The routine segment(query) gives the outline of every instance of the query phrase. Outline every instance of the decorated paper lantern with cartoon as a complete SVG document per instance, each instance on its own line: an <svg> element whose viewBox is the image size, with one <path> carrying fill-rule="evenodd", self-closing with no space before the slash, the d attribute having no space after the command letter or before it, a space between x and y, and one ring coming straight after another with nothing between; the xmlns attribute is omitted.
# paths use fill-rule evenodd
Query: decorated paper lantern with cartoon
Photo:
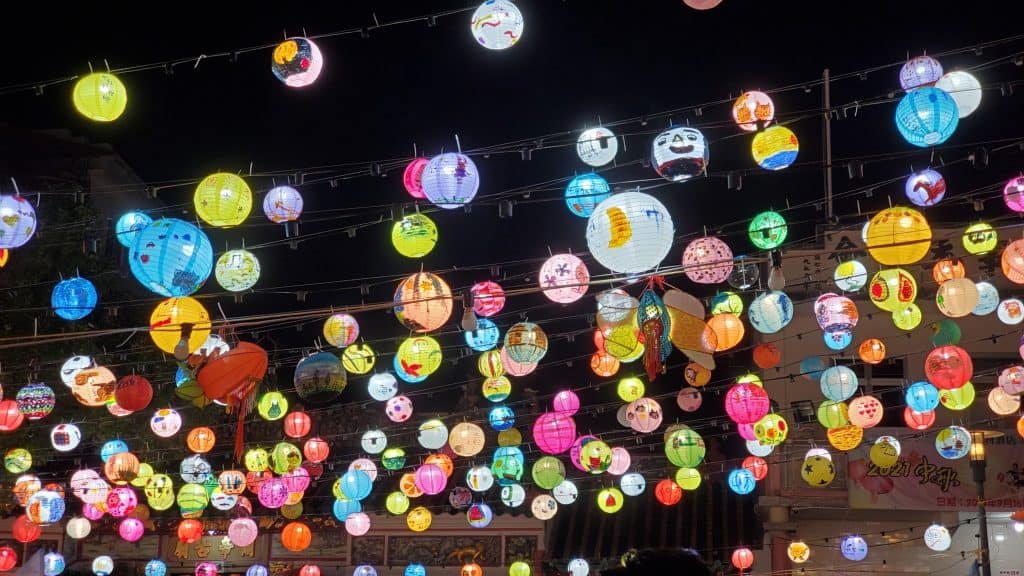
<svg viewBox="0 0 1024 576"><path fill-rule="evenodd" d="M626 273L640 273L657 267L667 255L674 239L674 228L671 216L663 204L653 196L640 192L623 192L612 196L600 203L588 219L586 238L590 252L599 263L613 272Z"/></svg>
<svg viewBox="0 0 1024 576"><path fill-rule="evenodd" d="M271 70L275 77L287 86L295 88L307 86L315 82L323 69L324 59L319 47L310 39L303 37L291 37L277 45L273 51L271 63Z"/></svg>
<svg viewBox="0 0 1024 576"><path fill-rule="evenodd" d="M774 120L775 108L773 101L766 93L759 91L746 91L734 103L732 107L732 118L739 128L745 131L754 132L767 126Z"/></svg>
<svg viewBox="0 0 1024 576"><path fill-rule="evenodd" d="M186 296L198 290L210 275L213 265L213 255L212 246L205 233L193 224L174 218L164 218L155 221L138 233L136 240L129 253L129 262L132 273L144 287L165 297Z"/></svg>
<svg viewBox="0 0 1024 576"><path fill-rule="evenodd" d="M705 174L709 163L709 146L703 133L699 129L681 126L672 128L659 134L652 142L651 165L659 175L670 181L677 182L684 181Z"/></svg>
<svg viewBox="0 0 1024 576"><path fill-rule="evenodd" d="M451 289L445 281L437 275L427 272L420 272L412 275L400 282L394 294L395 314L399 321L408 328L419 333L428 332L438 329L450 318L454 305Z"/></svg>
<svg viewBox="0 0 1024 576"><path fill-rule="evenodd" d="M302 214L304 203L302 195L295 189L289 186L282 185L270 189L264 197L263 204L264 215L273 223L285 223L297 220Z"/></svg>

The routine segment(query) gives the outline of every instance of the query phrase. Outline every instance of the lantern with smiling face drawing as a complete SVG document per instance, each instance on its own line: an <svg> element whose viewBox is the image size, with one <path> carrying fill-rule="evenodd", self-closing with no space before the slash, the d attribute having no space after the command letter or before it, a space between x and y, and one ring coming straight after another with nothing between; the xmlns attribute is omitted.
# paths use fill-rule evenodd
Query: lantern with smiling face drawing
<svg viewBox="0 0 1024 576"><path fill-rule="evenodd" d="M668 180L676 182L688 180L693 177L703 175L706 171L709 160L709 147L703 134L697 129L685 127L675 127L659 134L654 140L652 146L652 164L659 175Z"/></svg>

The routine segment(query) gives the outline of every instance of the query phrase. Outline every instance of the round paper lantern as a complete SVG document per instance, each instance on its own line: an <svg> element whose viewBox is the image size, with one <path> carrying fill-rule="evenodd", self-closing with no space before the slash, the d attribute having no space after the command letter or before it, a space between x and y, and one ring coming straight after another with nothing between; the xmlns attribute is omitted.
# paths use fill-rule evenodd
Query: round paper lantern
<svg viewBox="0 0 1024 576"><path fill-rule="evenodd" d="M932 231L924 215L912 208L898 206L883 210L874 216L868 225L865 239L869 252L874 259L883 265L896 266L915 263L920 260L927 254L931 244Z"/></svg>
<svg viewBox="0 0 1024 576"><path fill-rule="evenodd" d="M136 375L132 375L123 377L117 381L116 387L114 391L114 399L121 408L134 412L143 410L149 406L153 396L153 391L151 383L144 377Z"/></svg>
<svg viewBox="0 0 1024 576"><path fill-rule="evenodd" d="M31 383L20 389L16 395L15 399L15 403L19 412L26 418L30 420L38 420L50 414L54 408L56 401L54 392L50 387L42 383Z"/></svg>
<svg viewBox="0 0 1024 576"><path fill-rule="evenodd" d="M727 414L734 422L742 424L753 424L766 415L770 407L768 393L761 387L750 384L738 384L728 390L725 399L725 406Z"/></svg>
<svg viewBox="0 0 1024 576"><path fill-rule="evenodd" d="M543 413L535 422L533 428L533 438L538 447L543 451L549 454L559 454L569 449L576 437L576 426L574 421L571 417L557 413Z"/></svg>
<svg viewBox="0 0 1024 576"><path fill-rule="evenodd" d="M739 128L745 131L754 132L770 124L774 118L775 109L774 104L770 97L762 91L746 91L734 103L732 109L732 118Z"/></svg>
<svg viewBox="0 0 1024 576"><path fill-rule="evenodd" d="M483 503L472 504L467 510L466 515L468 524L475 528L483 528L489 525L493 518L493 511L487 504Z"/></svg>
<svg viewBox="0 0 1024 576"><path fill-rule="evenodd" d="M321 576L321 571L318 565L311 564L307 564L302 566L299 570L299 576Z"/></svg>
<svg viewBox="0 0 1024 576"><path fill-rule="evenodd" d="M150 428L156 435L163 438L167 438L172 436L180 430L182 423L181 417L178 412L172 409L161 409L156 411L150 421Z"/></svg>
<svg viewBox="0 0 1024 576"><path fill-rule="evenodd" d="M835 479L835 468L830 457L826 457L821 455L815 455L806 458L803 463L801 469L801 476L806 483L812 487L821 488L828 486Z"/></svg>
<svg viewBox="0 0 1024 576"><path fill-rule="evenodd" d="M424 169L422 176L422 188L426 198L439 207L446 209L454 209L469 203L476 195L480 182L477 167L469 157L460 153L444 153L431 159Z"/></svg>
<svg viewBox="0 0 1024 576"><path fill-rule="evenodd" d="M272 223L284 223L297 220L302 214L304 204L302 195L294 188L282 185L270 189L265 196L263 202L263 209L266 216Z"/></svg>
<svg viewBox="0 0 1024 576"><path fill-rule="evenodd" d="M348 347L343 352L341 358L341 362L344 369L354 374L361 375L370 372L373 368L376 362L376 353L369 344L361 342ZM410 380L410 374L403 370L398 370L399 375L403 377L406 381L420 381L418 380ZM401 365L396 356L393 364Z"/></svg>
<svg viewBox="0 0 1024 576"><path fill-rule="evenodd" d="M35 210L29 201L19 195L0 195L0 249L8 249L20 247L30 240L36 229L36 217Z"/></svg>
<svg viewBox="0 0 1024 576"><path fill-rule="evenodd" d="M763 250L771 250L776 248L784 242L788 234L788 226L784 217L779 213L772 211L766 211L758 214L752 219L748 228L748 237L755 246Z"/></svg>
<svg viewBox="0 0 1024 576"><path fill-rule="evenodd" d="M403 325L416 332L429 332L440 328L449 318L454 306L451 290L445 281L434 274L421 272L410 276L399 283L394 296L395 315Z"/></svg>
<svg viewBox="0 0 1024 576"><path fill-rule="evenodd" d="M1024 302L1017 298L1007 298L999 303L997 307L997 316L1000 322L1007 325L1016 325L1024 321Z"/></svg>
<svg viewBox="0 0 1024 576"><path fill-rule="evenodd" d="M761 343L754 348L753 353L753 360L758 367L766 370L777 366L781 359L781 352L775 344L771 343Z"/></svg>
<svg viewBox="0 0 1024 576"><path fill-rule="evenodd" d="M1003 189L1003 195L1004 201L1008 208L1016 213L1024 212L1024 176L1009 179Z"/></svg>
<svg viewBox="0 0 1024 576"><path fill-rule="evenodd" d="M108 72L94 72L79 79L73 89L73 103L76 110L88 119L99 122L110 122L119 118L125 111L128 99L125 86L117 76Z"/></svg>
<svg viewBox="0 0 1024 576"><path fill-rule="evenodd" d="M935 439L935 444L936 450L943 458L952 460L961 458L965 456L969 453L972 440L969 431L962 427L958 426L950 426L939 431Z"/></svg>
<svg viewBox="0 0 1024 576"><path fill-rule="evenodd" d="M252 192L245 180L234 174L221 172L206 176L197 186L194 196L194 202L197 215L204 221L214 227L230 227L239 225L246 219L252 209Z"/></svg>
<svg viewBox="0 0 1024 576"><path fill-rule="evenodd" d="M713 332L716 337L716 344L715 351L723 351L728 350L738 345L742 340L745 334L745 329L741 320L735 315L726 313L713 316L708 320L707 325Z"/></svg>
<svg viewBox="0 0 1024 576"><path fill-rule="evenodd" d="M193 544L201 539L203 531L203 525L202 521L195 519L185 519L178 523L177 536L180 541L187 544Z"/></svg>
<svg viewBox="0 0 1024 576"><path fill-rule="evenodd" d="M484 430L475 424L467 422L462 422L452 428L448 437L448 443L454 453L460 456L467 457L471 457L477 454L483 449L485 442Z"/></svg>
<svg viewBox="0 0 1024 576"><path fill-rule="evenodd" d="M145 532L145 528L143 522L136 518L123 518L119 524L118 528L118 532L121 538L129 542L136 542L142 537Z"/></svg>
<svg viewBox="0 0 1024 576"><path fill-rule="evenodd" d="M554 517L558 510L558 503L552 496L545 494L537 495L532 501L530 510L536 519L543 520L547 520Z"/></svg>
<svg viewBox="0 0 1024 576"><path fill-rule="evenodd" d="M861 360L867 364L875 365L881 363L886 358L886 350L884 342L876 338L870 338L862 342L858 349L858 354Z"/></svg>
<svg viewBox="0 0 1024 576"><path fill-rule="evenodd" d="M612 487L608 487L599 491L596 498L599 509L603 512L610 514L616 513L622 509L624 502L624 495L618 488Z"/></svg>
<svg viewBox="0 0 1024 576"><path fill-rule="evenodd" d="M665 441L664 450L667 458L674 466L689 468L694 468L702 462L706 453L705 442L699 433L689 428L681 428L671 433Z"/></svg>
<svg viewBox="0 0 1024 576"><path fill-rule="evenodd" d="M738 468L730 471L727 478L727 482L731 490L737 494L743 495L751 493L756 487L756 482L752 474L749 470L742 468Z"/></svg>
<svg viewBox="0 0 1024 576"><path fill-rule="evenodd" d="M907 390L905 394L905 400L908 408L918 412L925 412L933 410L939 405L939 392L937 388L928 382L914 382Z"/></svg>
<svg viewBox="0 0 1024 576"><path fill-rule="evenodd" d="M664 205L652 196L638 192L627 192L614 195L600 203L589 218L586 234L589 250L599 263L615 273L640 273L657 267L670 250L674 236L674 229L670 215Z"/></svg>
<svg viewBox="0 0 1024 576"><path fill-rule="evenodd" d="M756 438L763 444L776 445L780 444L784 441L788 434L789 427L784 418L774 413L770 413L754 424L754 430Z"/></svg>
<svg viewBox="0 0 1024 576"><path fill-rule="evenodd" d="M397 385L397 381L393 375L387 372L372 375L367 384L367 388L370 395L374 400L383 402L395 396L398 390Z"/></svg>
<svg viewBox="0 0 1024 576"><path fill-rule="evenodd" d="M524 561L520 560L512 563L509 567L509 576L531 576L531 571L530 564Z"/></svg>
<svg viewBox="0 0 1024 576"><path fill-rule="evenodd" d="M933 85L943 76L943 70L941 64L935 59L926 55L922 55L910 59L902 66L899 75L901 87L909 92L913 89Z"/></svg>
<svg viewBox="0 0 1024 576"><path fill-rule="evenodd" d="M405 568L403 575L406 576L427 576L426 568L421 564L416 563L410 564Z"/></svg>
<svg viewBox="0 0 1024 576"><path fill-rule="evenodd" d="M691 387L686 387L679 391L676 398L678 406L685 412L694 412L699 409L702 404L702 395L698 389Z"/></svg>
<svg viewBox="0 0 1024 576"><path fill-rule="evenodd" d="M546 261L541 268L538 279L539 284L547 298L557 303L567 304L579 300L587 292L590 276L584 261L571 254L559 254L551 257Z"/></svg>
<svg viewBox="0 0 1024 576"><path fill-rule="evenodd" d="M841 541L840 550L845 559L857 562L864 560L868 552L868 545L864 538L857 536L847 536Z"/></svg>
<svg viewBox="0 0 1024 576"><path fill-rule="evenodd" d="M68 452L75 449L79 444L81 440L81 432L79 428L72 424L59 424L52 429L50 434L51 444L58 452ZM2 409L2 403L0 403L0 409Z"/></svg>
<svg viewBox="0 0 1024 576"><path fill-rule="evenodd" d="M603 127L596 127L583 131L578 138L576 146L577 154L581 161L591 166L598 167L607 164L613 160L618 151L618 140L612 131Z"/></svg>
<svg viewBox="0 0 1024 576"><path fill-rule="evenodd" d="M930 168L910 174L904 186L906 196L914 205L922 207L933 206L942 200L946 191L946 182L940 173Z"/></svg>
<svg viewBox="0 0 1024 576"><path fill-rule="evenodd" d="M269 572L266 567L260 564L251 564L245 573L245 576L268 576Z"/></svg>
<svg viewBox="0 0 1024 576"><path fill-rule="evenodd" d="M848 411L850 423L863 429L874 427L880 423L884 413L884 407L880 401L872 396L868 395L864 395L853 399L849 402Z"/></svg>
<svg viewBox="0 0 1024 576"><path fill-rule="evenodd" d="M973 376L973 362L967 351L957 346L948 345L939 347L931 351L925 359L925 373L927 378L936 388L949 390L961 387Z"/></svg>
<svg viewBox="0 0 1024 576"><path fill-rule="evenodd" d="M998 232L988 223L981 222L969 226L965 231L962 237L963 244L968 253L976 255L980 255L985 254L995 249L998 243Z"/></svg>
<svg viewBox="0 0 1024 576"><path fill-rule="evenodd" d="M289 87L304 87L313 83L318 77L322 70L324 61L321 51L314 42L304 37L291 37L276 46L272 54L271 70L275 77Z"/></svg>
<svg viewBox="0 0 1024 576"><path fill-rule="evenodd" d="M1001 388L997 387L992 389L988 396L988 405L995 414L1002 416L1014 414L1020 409L1021 401L1020 396L1010 395Z"/></svg>
<svg viewBox="0 0 1024 576"><path fill-rule="evenodd" d="M857 325L859 318L859 312L855 304L850 298L832 293L826 293L818 298L814 304L814 309L816 320L820 328L827 333L832 332L848 332Z"/></svg>
<svg viewBox="0 0 1024 576"><path fill-rule="evenodd" d="M392 422L403 422L409 419L413 412L413 405L411 400L405 396L396 396L387 401L385 407L385 413Z"/></svg>
<svg viewBox="0 0 1024 576"><path fill-rule="evenodd" d="M44 576L57 576L62 573L63 573L66 567L66 561L63 555L57 552L48 552L43 557L43 572Z"/></svg>
<svg viewBox="0 0 1024 576"><path fill-rule="evenodd" d="M579 217L588 218L592 215L597 205L610 197L611 189L607 181L596 173L588 173L573 178L566 187L564 196L566 205L572 213Z"/></svg>
<svg viewBox="0 0 1024 576"><path fill-rule="evenodd" d="M603 441L597 439L584 443L581 447L580 453L574 460L573 464L579 464L583 471L593 474L599 474L608 470L611 464L612 458L611 448Z"/></svg>
<svg viewBox="0 0 1024 576"><path fill-rule="evenodd" d="M840 263L836 268L833 275L834 282L839 289L845 292L850 292L857 291L867 283L867 271L863 264L855 260L851 260Z"/></svg>
<svg viewBox="0 0 1024 576"><path fill-rule="evenodd" d="M110 556L102 555L95 558L92 563L92 571L95 576L108 576L114 571L114 561Z"/></svg>
<svg viewBox="0 0 1024 576"><path fill-rule="evenodd" d="M979 294L979 301L972 314L980 316L987 315L995 311L999 305L999 294L997 289L993 284L983 281L975 284Z"/></svg>
<svg viewBox="0 0 1024 576"><path fill-rule="evenodd" d="M310 545L312 538L312 532L308 526L301 522L290 522L282 529L281 536L281 544L288 550L294 552L299 552L306 549Z"/></svg>
<svg viewBox="0 0 1024 576"><path fill-rule="evenodd" d="M403 184L407 192L414 198L421 199L426 198L422 188L422 178L423 172L429 162L428 158L416 157L405 168L403 174Z"/></svg>
<svg viewBox="0 0 1024 576"><path fill-rule="evenodd" d="M140 465L138 458L133 454L129 452L123 452L112 455L104 464L104 473L111 482L117 485L125 485L139 477Z"/></svg>
<svg viewBox="0 0 1024 576"><path fill-rule="evenodd" d="M1004 250L1001 257L1001 264L1004 275L1012 282L1019 284L1024 284L1024 240L1017 240L1010 243Z"/></svg>
<svg viewBox="0 0 1024 576"><path fill-rule="evenodd" d="M944 143L958 127L959 113L955 100L944 90L928 86L909 91L901 100L896 109L895 120L898 130L907 142L919 147L926 147Z"/></svg>
<svg viewBox="0 0 1024 576"><path fill-rule="evenodd" d="M963 264L960 260L955 260L947 258L937 262L932 269L932 274L933 278L938 285L941 285L948 280L965 278L966 273Z"/></svg>
<svg viewBox="0 0 1024 576"><path fill-rule="evenodd" d="M934 524L925 530L923 539L927 547L934 551L943 552L949 549L951 545L951 535L947 528L938 524Z"/></svg>
<svg viewBox="0 0 1024 576"><path fill-rule="evenodd" d="M753 300L748 309L748 318L752 326L758 331L765 334L779 333L793 318L793 304L791 300L783 291L770 291L760 295Z"/></svg>
<svg viewBox="0 0 1024 576"><path fill-rule="evenodd" d="M15 474L19 474L28 470L32 464L32 457L30 452L23 448L14 448L6 452L4 456L4 465L8 472Z"/></svg>
<svg viewBox="0 0 1024 576"><path fill-rule="evenodd" d="M205 427L197 427L190 431L186 438L186 443L189 449L194 452L200 454L209 452L214 447L216 440L216 436L212 429Z"/></svg>
<svg viewBox="0 0 1024 576"><path fill-rule="evenodd" d="M950 390L939 390L940 403L945 407L950 410L958 411L967 409L972 405L976 396L976 392L972 383L969 381L962 386L958 388Z"/></svg>
<svg viewBox="0 0 1024 576"><path fill-rule="evenodd" d="M871 447L869 453L869 458L873 464L881 468L890 468L898 462L899 452L895 446L887 441L876 441Z"/></svg>
<svg viewBox="0 0 1024 576"><path fill-rule="evenodd" d="M639 432L646 433L652 432L659 427L663 419L663 413L659 404L656 400L649 398L641 398L628 404L626 412L626 418L630 425L630 427Z"/></svg>
<svg viewBox="0 0 1024 576"><path fill-rule="evenodd" d="M28 522L37 526L44 526L59 522L65 513L66 505L62 494L53 490L46 489L37 491L28 497L26 504L26 517Z"/></svg>
<svg viewBox="0 0 1024 576"><path fill-rule="evenodd" d="M848 418L848 407L846 403L827 400L820 404L817 410L817 417L819 422L826 429L844 426L849 423Z"/></svg>
<svg viewBox="0 0 1024 576"><path fill-rule="evenodd" d="M676 182L683 181L706 173L709 160L709 146L704 136L700 130L688 127L674 127L659 134L652 142L651 164L659 175L670 181Z"/></svg>
<svg viewBox="0 0 1024 576"><path fill-rule="evenodd" d="M872 277L869 287L869 296L872 302L880 309L894 313L904 308L907 304L911 304L917 295L917 284L912 275L901 268L881 270Z"/></svg>
<svg viewBox="0 0 1024 576"><path fill-rule="evenodd" d="M438 466L434 464L425 464L417 468L415 475L416 485L424 494L431 495L435 495L441 493L444 489L447 483L447 478L444 471Z"/></svg>
<svg viewBox="0 0 1024 576"><path fill-rule="evenodd" d="M710 370L698 364L691 362L684 369L684 378L689 385L699 388L704 386L710 381L711 375ZM742 325L738 318L733 317L734 321ZM742 340L742 332L740 338ZM736 343L740 342L737 339Z"/></svg>
<svg viewBox="0 0 1024 576"><path fill-rule="evenodd" d="M516 44L523 34L524 20L518 8L510 0L487 0L474 11L470 24L471 33L480 45L491 50L504 50Z"/></svg>
<svg viewBox="0 0 1024 576"><path fill-rule="evenodd" d="M634 377L628 377L620 380L617 387L617 393L620 399L626 402L631 402L644 396L645 387L641 379Z"/></svg>
<svg viewBox="0 0 1024 576"><path fill-rule="evenodd" d="M212 270L213 260L212 247L206 235L196 226L178 219L165 218L157 220L139 232L136 241L129 254L129 262L133 274L144 287L165 297L189 295L198 290L206 280Z"/></svg>
<svg viewBox="0 0 1024 576"><path fill-rule="evenodd" d="M799 142L795 134L789 129L780 125L775 125L757 133L752 141L751 153L756 163L765 170L780 170L788 167L796 160L799 150Z"/></svg>
<svg viewBox="0 0 1024 576"><path fill-rule="evenodd" d="M241 292L249 289L258 281L261 271L259 261L253 253L243 249L226 251L218 259L215 266L215 277L219 285L226 290L232 292Z"/></svg>
<svg viewBox="0 0 1024 576"><path fill-rule="evenodd" d="M69 537L76 539L82 539L88 536L91 531L91 524L88 519L81 517L75 517L68 521L66 525L65 530ZM0 571L4 571L1 563L0 565Z"/></svg>
<svg viewBox="0 0 1024 576"><path fill-rule="evenodd" d="M334 400L347 387L347 376L341 360L335 354L328 352L318 352L302 359L296 366L293 379L296 392L300 398L312 404L320 405Z"/></svg>
<svg viewBox="0 0 1024 576"><path fill-rule="evenodd" d="M680 468L675 475L675 483L682 489L688 491L694 491L699 487L702 481L702 477L699 471L693 468Z"/></svg>
<svg viewBox="0 0 1024 576"><path fill-rule="evenodd" d="M510 359L516 362L536 364L545 356L548 346L548 339L542 328L536 324L528 322L520 322L510 327L504 338L504 349Z"/></svg>
<svg viewBox="0 0 1024 576"><path fill-rule="evenodd" d="M209 314L198 301L190 297L176 297L164 300L155 307L150 318L150 335L153 341L160 350L173 354L183 335L182 331L185 324L192 324L192 331L187 340L187 349L190 354L199 349L210 335L211 325Z"/></svg>
<svg viewBox="0 0 1024 576"><path fill-rule="evenodd" d="M674 481L667 479L663 479L656 484L655 493L656 499L662 504L666 506L670 506L679 502L683 498L682 489Z"/></svg>
<svg viewBox="0 0 1024 576"><path fill-rule="evenodd" d="M731 562L733 566L739 570L741 574L745 570L749 569L753 564L754 560L754 556L752 552L749 548L743 547L744 548L739 548L734 551L731 556Z"/></svg>
<svg viewBox="0 0 1024 576"><path fill-rule="evenodd" d="M572 416L580 409L580 399L572 390L562 390L556 394L552 401L554 412L568 416Z"/></svg>
<svg viewBox="0 0 1024 576"><path fill-rule="evenodd" d="M711 305L711 314L715 315L724 313L728 313L738 315L742 313L744 309L744 305L742 300L739 295L733 292L721 292L713 297Z"/></svg>
<svg viewBox="0 0 1024 576"><path fill-rule="evenodd" d="M147 562L144 568L144 576L166 576L167 572L167 566L163 561L154 559Z"/></svg>
<svg viewBox="0 0 1024 576"><path fill-rule="evenodd" d="M54 288L51 295L51 305L57 315L65 320L78 320L90 314L97 304L98 298L96 290L92 283L86 279L77 277L59 282Z"/></svg>
<svg viewBox="0 0 1024 576"><path fill-rule="evenodd" d="M733 269L733 253L727 244L718 238L707 236L696 239L689 243L683 253L682 262L687 277L692 281L699 284L716 284L725 281Z"/></svg>
<svg viewBox="0 0 1024 576"><path fill-rule="evenodd" d="M810 549L808 545L802 541L794 541L789 544L787 548L787 554L791 561L797 564L805 563L809 559Z"/></svg>
<svg viewBox="0 0 1024 576"><path fill-rule="evenodd" d="M935 421L936 417L935 410L923 412L916 411L908 406L904 408L904 422L909 428L920 431L928 429Z"/></svg>
<svg viewBox="0 0 1024 576"><path fill-rule="evenodd" d="M476 330L470 331L464 331L464 339L467 345L475 351L482 352L490 351L496 347L500 338L500 330L492 321L486 318L477 318L477 326Z"/></svg>
<svg viewBox="0 0 1024 576"><path fill-rule="evenodd" d="M979 81L972 75L963 71L952 71L943 75L935 83L935 87L949 93L957 105L958 114L961 119L970 115L979 107L982 99L982 88Z"/></svg>
<svg viewBox="0 0 1024 576"><path fill-rule="evenodd" d="M391 235L392 244L401 255L411 258L420 258L431 252L437 242L438 236L438 231L434 222L426 216L417 212L406 216L393 225Z"/></svg>
<svg viewBox="0 0 1024 576"><path fill-rule="evenodd" d="M620 483L622 492L628 496L637 496L643 493L646 487L646 481L643 475L639 473L630 473L622 476Z"/></svg>

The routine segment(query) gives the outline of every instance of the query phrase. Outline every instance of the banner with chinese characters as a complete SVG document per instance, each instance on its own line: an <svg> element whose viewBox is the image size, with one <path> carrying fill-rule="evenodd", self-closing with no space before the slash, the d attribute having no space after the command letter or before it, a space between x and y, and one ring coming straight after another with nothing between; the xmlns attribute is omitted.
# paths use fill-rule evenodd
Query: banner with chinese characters
<svg viewBox="0 0 1024 576"><path fill-rule="evenodd" d="M944 459L936 450L935 439L938 430L929 430L922 437L900 439L901 451L897 464L888 468L880 468L872 463L869 457L870 442L850 452L848 462L848 495L850 508L906 510L971 510L977 507L976 489L968 456L954 460ZM988 509L992 511L1008 511L1024 509L1024 442L1016 432L1008 429L1003 437L990 439L986 442L987 466L985 492ZM909 431L904 428L878 428L865 435L866 439L889 435L899 438Z"/></svg>

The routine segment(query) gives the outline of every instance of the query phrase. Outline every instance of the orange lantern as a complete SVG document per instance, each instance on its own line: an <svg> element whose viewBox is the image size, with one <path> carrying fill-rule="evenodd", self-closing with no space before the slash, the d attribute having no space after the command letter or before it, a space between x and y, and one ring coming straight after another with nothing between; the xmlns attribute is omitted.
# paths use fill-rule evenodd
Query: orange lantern
<svg viewBox="0 0 1024 576"><path fill-rule="evenodd" d="M603 377L610 377L617 373L620 367L620 361L606 352L599 351L592 354L590 365L594 373Z"/></svg>
<svg viewBox="0 0 1024 576"><path fill-rule="evenodd" d="M1018 284L1024 284L1024 240L1016 240L1007 245L1002 254L1001 259L1001 265L1004 275L1012 282Z"/></svg>
<svg viewBox="0 0 1024 576"><path fill-rule="evenodd" d="M200 540L202 536L204 526L201 520L195 519L184 519L178 524L177 535L179 540L184 543L188 544L192 544Z"/></svg>
<svg viewBox="0 0 1024 576"><path fill-rule="evenodd" d="M14 522L12 528L12 535L18 542L25 543L32 542L39 538L42 532L42 528L30 522L26 515L22 514Z"/></svg>
<svg viewBox="0 0 1024 576"><path fill-rule="evenodd" d="M483 576L483 572L482 567L475 563L471 563L463 565L460 572L460 576Z"/></svg>
<svg viewBox="0 0 1024 576"><path fill-rule="evenodd" d="M955 260L947 258L939 261L934 265L932 270L933 278L938 285L942 284L946 281L954 279L965 278L966 274L965 268L962 262L958 259Z"/></svg>
<svg viewBox="0 0 1024 576"><path fill-rule="evenodd" d="M129 452L123 452L112 455L104 465L104 473L111 482L117 485L124 485L132 481L139 475L140 463L137 457L133 454Z"/></svg>
<svg viewBox="0 0 1024 576"><path fill-rule="evenodd" d="M291 522L285 526L281 533L281 541L283 546L290 551L295 552L299 552L306 549L311 544L312 533L310 529L305 523L297 522Z"/></svg>
<svg viewBox="0 0 1024 576"><path fill-rule="evenodd" d="M205 427L198 427L191 430L187 436L186 443L189 449L195 453L201 454L209 452L214 447L216 440L216 436L212 429Z"/></svg>
<svg viewBox="0 0 1024 576"><path fill-rule="evenodd" d="M1024 416L1021 416L1018 420L1016 426L1017 431L1019 435L1023 438L1024 438Z"/></svg>
<svg viewBox="0 0 1024 576"><path fill-rule="evenodd" d="M230 405L239 405L263 377L268 369L268 355L262 347L248 342L239 342L236 347L208 361L200 370L197 377L200 386L207 398L214 400L220 400Z"/></svg>
<svg viewBox="0 0 1024 576"><path fill-rule="evenodd" d="M753 359L756 365L762 369L768 369L777 366L781 359L781 353L776 345L772 343L762 343L755 347L753 353Z"/></svg>
<svg viewBox="0 0 1024 576"><path fill-rule="evenodd" d="M446 477L450 478L454 471L454 465L451 457L444 453L434 453L429 455L428 455L424 462L426 464L433 464L440 467L445 473Z"/></svg>
<svg viewBox="0 0 1024 576"><path fill-rule="evenodd" d="M317 463L323 462L329 456L330 450L329 445L326 440L318 437L314 437L306 441L303 448L303 452L305 456L310 462Z"/></svg>
<svg viewBox="0 0 1024 576"><path fill-rule="evenodd" d="M663 479L657 485L655 491L656 499L662 504L666 506L670 506L679 502L683 498L682 489L675 481L668 479Z"/></svg>
<svg viewBox="0 0 1024 576"><path fill-rule="evenodd" d="M710 380L712 374L710 370L702 365L695 362L690 362L684 369L684 380L690 385L698 388L707 384Z"/></svg>
<svg viewBox="0 0 1024 576"><path fill-rule="evenodd" d="M745 329L743 323L736 315L729 313L723 313L711 317L707 322L708 326L713 330L717 338L717 345L715 350L720 352L728 350L738 345L743 338L745 333Z"/></svg>
<svg viewBox="0 0 1024 576"><path fill-rule="evenodd" d="M246 487L246 476L241 470L227 470L218 475L218 485L223 493L227 495L239 495L243 493Z"/></svg>
<svg viewBox="0 0 1024 576"><path fill-rule="evenodd" d="M865 363L874 365L882 362L886 356L886 348L884 343L880 340L876 338L870 338L862 342L858 350L860 359Z"/></svg>
<svg viewBox="0 0 1024 576"><path fill-rule="evenodd" d="M252 471L247 472L245 476L245 486L254 494L258 494L261 485L266 481L273 478L273 473L268 469L260 472Z"/></svg>
<svg viewBox="0 0 1024 576"><path fill-rule="evenodd" d="M394 312L399 321L408 328L420 334L438 329L447 322L454 307L451 289L445 281L437 275L427 272L422 272L411 275L398 284L394 296Z"/></svg>
<svg viewBox="0 0 1024 576"><path fill-rule="evenodd" d="M284 420L284 431L287 436L293 438L300 438L307 435L311 429L311 419L305 412L299 411L295 411L287 414Z"/></svg>

